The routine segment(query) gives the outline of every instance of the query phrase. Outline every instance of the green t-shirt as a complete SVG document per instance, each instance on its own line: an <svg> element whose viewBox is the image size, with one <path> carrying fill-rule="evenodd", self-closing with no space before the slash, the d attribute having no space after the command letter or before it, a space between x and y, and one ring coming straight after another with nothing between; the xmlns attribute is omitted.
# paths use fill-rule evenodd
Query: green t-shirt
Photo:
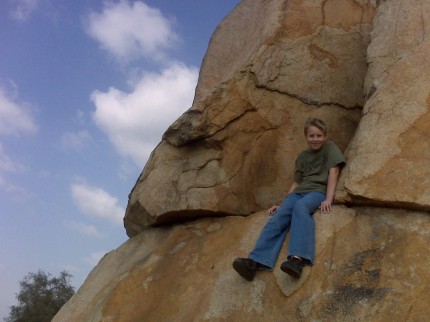
<svg viewBox="0 0 430 322"><path fill-rule="evenodd" d="M345 160L342 153L333 141L326 141L322 148L317 151L315 151L308 149L300 153L296 160L294 181L300 185L294 190L294 193L317 192L326 193L329 169L337 165L341 167L345 166Z"/></svg>

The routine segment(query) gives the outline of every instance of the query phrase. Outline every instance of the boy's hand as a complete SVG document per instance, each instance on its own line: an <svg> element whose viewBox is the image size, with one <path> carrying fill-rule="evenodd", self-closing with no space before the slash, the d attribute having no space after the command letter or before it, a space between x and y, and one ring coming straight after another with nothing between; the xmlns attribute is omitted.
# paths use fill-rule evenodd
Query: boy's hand
<svg viewBox="0 0 430 322"><path fill-rule="evenodd" d="M276 211L279 207L280 206L273 206L267 211L267 215L270 216L272 216Z"/></svg>
<svg viewBox="0 0 430 322"><path fill-rule="evenodd" d="M332 209L332 202L328 201L329 200L324 200L321 204L319 208L322 213L330 213Z"/></svg>

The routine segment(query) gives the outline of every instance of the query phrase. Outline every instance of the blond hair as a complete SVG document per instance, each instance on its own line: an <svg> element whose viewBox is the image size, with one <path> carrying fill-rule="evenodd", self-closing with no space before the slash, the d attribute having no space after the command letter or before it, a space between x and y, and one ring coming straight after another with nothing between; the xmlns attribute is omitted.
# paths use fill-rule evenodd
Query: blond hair
<svg viewBox="0 0 430 322"><path fill-rule="evenodd" d="M305 137L307 134L310 126L313 126L321 130L324 134L325 136L327 133L327 127L323 121L319 119L315 118L310 118L305 122L304 131Z"/></svg>

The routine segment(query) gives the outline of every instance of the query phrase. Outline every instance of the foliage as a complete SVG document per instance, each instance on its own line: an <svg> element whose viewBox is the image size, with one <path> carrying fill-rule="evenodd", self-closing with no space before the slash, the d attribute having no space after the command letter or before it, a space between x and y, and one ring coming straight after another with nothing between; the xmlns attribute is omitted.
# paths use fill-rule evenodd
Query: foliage
<svg viewBox="0 0 430 322"><path fill-rule="evenodd" d="M3 321L10 322L49 322L74 293L74 289L70 284L71 275L65 271L61 272L59 277L51 277L51 275L39 270L37 273L28 273L20 283L20 291L16 297L19 304L15 306L11 306L9 316Z"/></svg>

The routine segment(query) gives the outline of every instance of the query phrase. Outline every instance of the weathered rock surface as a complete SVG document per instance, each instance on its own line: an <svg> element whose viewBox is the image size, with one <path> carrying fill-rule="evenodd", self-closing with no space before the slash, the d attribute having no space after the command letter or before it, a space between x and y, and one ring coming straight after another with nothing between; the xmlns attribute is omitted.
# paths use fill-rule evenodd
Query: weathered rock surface
<svg viewBox="0 0 430 322"><path fill-rule="evenodd" d="M162 141L154 151L132 192L124 221L130 240L104 257L79 290L55 317L54 321L340 321L427 321L430 314L428 299L430 295L430 183L429 179L430 83L429 35L430 2L426 0L244 0L219 26L212 39L202 67L194 105L167 130ZM338 204L330 214L316 214L316 262L312 268L306 268L301 280L293 280L279 270L280 258L274 272L259 272L253 282L245 282L231 267L233 258L247 256L267 219L261 210L281 200L292 178L295 157L305 146L302 134L303 123L309 116L323 118L331 130L330 135L347 155L347 166L342 172L337 195Z"/></svg>
<svg viewBox="0 0 430 322"><path fill-rule="evenodd" d="M342 149L346 148L355 131L363 104L363 86L367 65L365 56L370 37L371 22L376 6L375 1L361 0L289 0L244 0L218 27L213 37L203 64L193 106L168 129L163 140L153 153L131 194L124 224L129 236L133 236L150 225L198 216L245 215L264 209L281 200L291 184L295 157L306 146L302 135L304 121L311 116L323 118L332 130L330 135Z"/></svg>
<svg viewBox="0 0 430 322"><path fill-rule="evenodd" d="M430 209L430 179L429 172L430 144L427 138L430 134L430 114L429 110L430 100L430 37L430 1L384 1L379 8L372 33L372 41L368 50L369 69L366 80L367 101L354 139L351 144L347 167L344 172L345 186L350 198L360 201L426 209Z"/></svg>
<svg viewBox="0 0 430 322"><path fill-rule="evenodd" d="M89 321L266 321L426 321L430 315L428 300L430 292L430 217L425 213L377 208L348 208L337 206L331 214L316 214L317 228L317 258L314 266L306 269L300 281L291 279L279 269L280 258L274 272L259 272L253 282L244 281L230 266L234 257L247 255L267 219L263 212L247 217L207 218L174 226L154 228L140 234L105 256L89 276L77 294L62 308L53 321Z"/></svg>
<svg viewBox="0 0 430 322"><path fill-rule="evenodd" d="M430 134L430 36L430 1L406 0L408 1L385 1L380 4L371 35L372 39L368 51L369 69L366 79L366 91L368 98L363 111L363 115L354 138L350 145L347 167L343 173L345 183L346 199L352 199L356 202L422 209L430 210L430 178L429 174L430 144L428 138Z"/></svg>

